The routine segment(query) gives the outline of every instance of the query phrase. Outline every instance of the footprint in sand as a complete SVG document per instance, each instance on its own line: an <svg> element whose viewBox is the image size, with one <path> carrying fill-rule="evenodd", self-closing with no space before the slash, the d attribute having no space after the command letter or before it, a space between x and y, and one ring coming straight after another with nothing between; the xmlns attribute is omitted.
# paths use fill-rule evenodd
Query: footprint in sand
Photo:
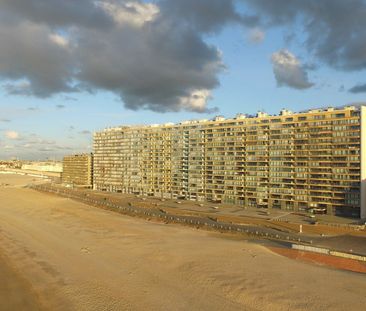
<svg viewBox="0 0 366 311"><path fill-rule="evenodd" d="M89 248L85 247L83 247L79 250L81 250L81 252L86 253L90 253L91 252Z"/></svg>

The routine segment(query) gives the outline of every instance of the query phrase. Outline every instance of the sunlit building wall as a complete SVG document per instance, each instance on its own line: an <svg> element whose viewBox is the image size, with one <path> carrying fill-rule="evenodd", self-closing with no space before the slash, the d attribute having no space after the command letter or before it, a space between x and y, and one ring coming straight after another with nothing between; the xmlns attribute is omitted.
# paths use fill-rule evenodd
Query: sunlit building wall
<svg viewBox="0 0 366 311"><path fill-rule="evenodd" d="M63 171L61 177L63 183L69 185L81 186L88 187L92 187L93 167L93 154L78 154L76 155L68 155L63 158Z"/></svg>
<svg viewBox="0 0 366 311"><path fill-rule="evenodd" d="M330 214L345 215L359 217L361 212L366 218L365 158L361 168L361 155L364 159L366 155L362 150L366 136L366 127L361 120L365 120L365 107L346 107L338 109L330 108L297 113L284 110L275 116L259 113L255 116L240 115L232 119L217 117L213 120L187 121L177 124L152 125L148 126L125 126L106 129L94 134L94 188L99 190L139 194L168 198L172 198L229 203L250 207L278 208L288 210L312 209Z"/></svg>

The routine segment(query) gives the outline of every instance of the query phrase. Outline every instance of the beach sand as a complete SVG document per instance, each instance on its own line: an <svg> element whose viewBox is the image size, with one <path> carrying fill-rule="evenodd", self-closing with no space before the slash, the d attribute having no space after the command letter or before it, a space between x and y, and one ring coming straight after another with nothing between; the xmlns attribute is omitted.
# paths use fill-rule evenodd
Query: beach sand
<svg viewBox="0 0 366 311"><path fill-rule="evenodd" d="M6 286L0 287L0 310L23 310L9 307L22 299L31 306L28 310L44 309L53 310L267 310L275 311L290 310L364 310L366 303L366 277L362 274L338 270L293 260L275 253L261 245L237 238L226 238L222 235L174 225L168 225L125 216L63 198L41 193L21 187L30 181L23 176L0 176L0 183L10 184L0 188L0 280ZM15 275L19 276L17 285L11 285ZM6 292L11 292L15 300Z"/></svg>
<svg viewBox="0 0 366 311"><path fill-rule="evenodd" d="M31 311L42 310L41 306L38 301L36 293L32 289L30 283L23 279L22 276L12 269L10 267L6 259L2 257L0 253L0 310L8 310L27 311Z"/></svg>

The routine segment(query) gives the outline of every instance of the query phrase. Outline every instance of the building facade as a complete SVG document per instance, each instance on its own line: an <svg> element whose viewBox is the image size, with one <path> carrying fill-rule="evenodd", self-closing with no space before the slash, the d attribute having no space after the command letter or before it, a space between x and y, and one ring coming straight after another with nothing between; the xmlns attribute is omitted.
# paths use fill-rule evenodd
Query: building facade
<svg viewBox="0 0 366 311"><path fill-rule="evenodd" d="M93 182L93 154L80 154L78 155L73 155L65 156L63 159L62 183L70 185L82 186L87 187L91 187Z"/></svg>
<svg viewBox="0 0 366 311"><path fill-rule="evenodd" d="M43 172L47 172L62 173L63 167L62 163L60 162L27 162L29 163L24 163L21 165L21 169L24 170L36 171Z"/></svg>
<svg viewBox="0 0 366 311"><path fill-rule="evenodd" d="M176 124L141 126L125 126L107 129L94 134L94 189L108 191L139 194L168 198L172 198L229 203L252 207L278 208L292 210L313 209L330 214L366 217L366 174L365 153L366 125L366 107L346 107L337 109L332 108L307 111L302 113L294 113L284 110L277 116L272 116L262 113L252 117L240 115L232 119L217 117L213 120L189 121Z"/></svg>

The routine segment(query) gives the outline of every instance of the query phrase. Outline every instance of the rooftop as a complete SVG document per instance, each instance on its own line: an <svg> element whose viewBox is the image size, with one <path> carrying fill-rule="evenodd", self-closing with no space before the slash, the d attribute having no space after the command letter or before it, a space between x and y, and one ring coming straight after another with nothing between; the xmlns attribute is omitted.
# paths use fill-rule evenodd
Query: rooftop
<svg viewBox="0 0 366 311"><path fill-rule="evenodd" d="M114 127L109 127L101 131L103 132L116 131L116 130L136 128L155 128L172 127L180 125L188 125L204 123L210 122L225 121L234 121L238 120L251 119L270 118L282 116L287 116L303 114L314 114L326 112L340 111L351 110L359 111L362 106L365 106L365 104L359 104L355 105L350 105L338 107L331 107L311 109L306 110L298 112L293 112L287 109L283 109L276 115L271 115L265 112L261 111L254 115L239 113L233 118L226 118L220 115L215 117L211 119L189 120L183 121L179 123L152 124L148 125L125 125Z"/></svg>

